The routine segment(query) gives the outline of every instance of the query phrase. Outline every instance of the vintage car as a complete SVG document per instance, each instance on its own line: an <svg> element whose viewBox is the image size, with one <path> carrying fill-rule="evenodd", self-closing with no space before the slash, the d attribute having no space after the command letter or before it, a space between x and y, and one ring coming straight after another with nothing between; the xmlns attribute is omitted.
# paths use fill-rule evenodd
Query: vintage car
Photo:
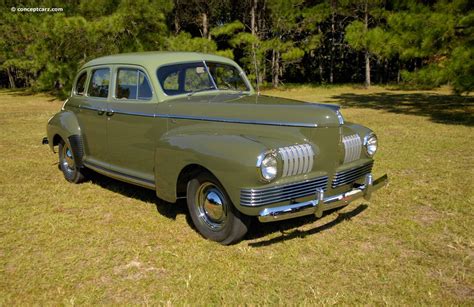
<svg viewBox="0 0 474 307"><path fill-rule="evenodd" d="M146 52L114 55L95 59L82 66L75 79L70 97L65 102L61 110L47 122L47 136L42 140L55 152L57 147L60 168L68 181L78 183L86 179L88 171L92 170L120 180L154 190L159 198L174 204L179 198L186 198L190 216L197 230L206 238L225 244L239 241L247 232L250 220L255 216L263 223L314 214L319 218L325 210L344 206L360 197L370 198L371 193L388 183L386 174L375 181L372 175L373 158L378 146L376 134L366 127L344 121L338 106L265 96L255 92L242 69L233 60L209 54L176 52Z"/></svg>

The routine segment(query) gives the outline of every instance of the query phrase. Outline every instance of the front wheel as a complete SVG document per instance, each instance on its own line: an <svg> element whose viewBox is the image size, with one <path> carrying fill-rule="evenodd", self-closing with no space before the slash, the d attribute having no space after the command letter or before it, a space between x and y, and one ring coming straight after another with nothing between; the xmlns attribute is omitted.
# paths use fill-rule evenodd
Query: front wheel
<svg viewBox="0 0 474 307"><path fill-rule="evenodd" d="M238 212L232 204L227 194L219 182L211 175L207 173L202 173L188 182L187 191L187 205L193 222L198 231L206 238L220 243L226 245L240 241L247 232L249 223L249 217Z"/></svg>
<svg viewBox="0 0 474 307"><path fill-rule="evenodd" d="M74 153L69 143L61 140L58 147L59 163L60 168L66 180L73 183L79 183L85 181L85 169L78 167L75 161Z"/></svg>

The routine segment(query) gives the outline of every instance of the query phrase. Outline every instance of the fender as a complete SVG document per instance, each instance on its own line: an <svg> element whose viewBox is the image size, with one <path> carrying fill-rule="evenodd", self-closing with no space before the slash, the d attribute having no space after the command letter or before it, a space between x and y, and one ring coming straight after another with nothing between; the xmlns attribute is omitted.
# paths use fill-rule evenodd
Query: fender
<svg viewBox="0 0 474 307"><path fill-rule="evenodd" d="M66 110L62 110L49 119L47 126L47 136L49 141L49 145L50 149L54 152L54 146L56 146L58 142L54 137L59 136L64 140L69 140L74 149L74 145L80 146L82 152L81 130L77 119L74 113Z"/></svg>
<svg viewBox="0 0 474 307"><path fill-rule="evenodd" d="M203 123L186 125L180 124L170 129L158 142L155 157L155 172L156 192L158 197L170 202L175 202L177 198L177 184L181 171L186 167L195 164L207 169L220 181L237 209L245 213L246 209L240 206L240 188L250 186L261 186L265 184L259 180L258 170L256 166L258 156L269 149L287 145L298 141L302 142L304 138L301 128L293 128L292 133L288 133L288 127L283 128L273 127L259 127L259 133L255 136L255 126L234 124L224 127L220 124L212 123Z"/></svg>

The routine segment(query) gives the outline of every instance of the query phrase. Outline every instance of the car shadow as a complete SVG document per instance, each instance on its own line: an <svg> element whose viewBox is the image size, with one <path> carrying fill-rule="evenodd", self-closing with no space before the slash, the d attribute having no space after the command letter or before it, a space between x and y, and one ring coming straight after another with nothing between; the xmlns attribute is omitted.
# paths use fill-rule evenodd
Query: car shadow
<svg viewBox="0 0 474 307"><path fill-rule="evenodd" d="M368 207L363 203L350 212L339 213L336 219L328 223L306 231L301 231L295 228L314 222L317 218L313 215L271 223L260 223L256 218L252 220L249 231L244 239L246 241L263 238L275 232L281 232L281 236L264 241L254 242L249 243L249 246L256 247L261 247L288 240L303 237L321 232L330 228L363 212ZM185 215L187 224L193 229L197 231L189 215L185 199L180 199L175 203L169 203L157 197L155 191L131 184L114 179L90 170L89 169L88 174L90 182L110 191L121 194L126 197L130 197L155 206L158 213L166 218L174 220L180 215ZM339 208L324 212L324 217L341 209Z"/></svg>
<svg viewBox="0 0 474 307"><path fill-rule="evenodd" d="M430 93L386 93L360 94L346 93L330 97L336 100L335 102L347 107L364 108L387 111L391 113L424 116L429 117L431 121L436 123L471 126L474 126L474 114L473 110L474 104L474 96L447 95Z"/></svg>
<svg viewBox="0 0 474 307"><path fill-rule="evenodd" d="M137 199L146 203L154 204L158 212L165 217L176 221L177 216L182 214L187 215L186 202L180 199L175 203L167 202L157 197L155 191L131 184L114 179L90 170L88 174L90 182L113 192L118 193L126 197L129 197Z"/></svg>
<svg viewBox="0 0 474 307"><path fill-rule="evenodd" d="M317 219L314 215L273 223L263 223L257 222L252 224L252 228L245 240L251 240L263 237L276 232L281 232L280 236L267 240L255 242L250 242L248 245L252 247L262 247L298 238L302 238L322 232L331 228L360 214L368 208L367 204L361 204L349 212L338 213L335 219L327 223L308 230L302 231L296 228L315 221ZM331 214L341 209L341 208L328 211L325 212L324 216Z"/></svg>

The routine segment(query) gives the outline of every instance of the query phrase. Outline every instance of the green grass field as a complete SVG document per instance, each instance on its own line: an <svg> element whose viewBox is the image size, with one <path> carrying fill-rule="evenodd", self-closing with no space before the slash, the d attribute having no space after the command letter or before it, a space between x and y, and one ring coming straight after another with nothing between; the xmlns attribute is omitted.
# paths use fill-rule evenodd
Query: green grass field
<svg viewBox="0 0 474 307"><path fill-rule="evenodd" d="M474 184L474 97L451 96L446 88L436 91L399 91L375 87L370 89L345 87L323 88L303 86L264 92L271 95L342 104L346 120L357 122L376 130L381 147L376 157L375 176L388 173L391 183L374 195L370 204L364 201L354 203L338 211L327 213L320 219L309 217L273 224L254 223L248 237L239 244L227 247L202 239L190 225L184 203L170 204L156 199L153 192L97 175L82 185L66 183L57 167L57 157L41 144L48 118L58 111L62 102L45 95L28 95L22 92L0 90L0 305L23 304L180 304L200 305L233 304L385 304L474 305Z"/></svg>

